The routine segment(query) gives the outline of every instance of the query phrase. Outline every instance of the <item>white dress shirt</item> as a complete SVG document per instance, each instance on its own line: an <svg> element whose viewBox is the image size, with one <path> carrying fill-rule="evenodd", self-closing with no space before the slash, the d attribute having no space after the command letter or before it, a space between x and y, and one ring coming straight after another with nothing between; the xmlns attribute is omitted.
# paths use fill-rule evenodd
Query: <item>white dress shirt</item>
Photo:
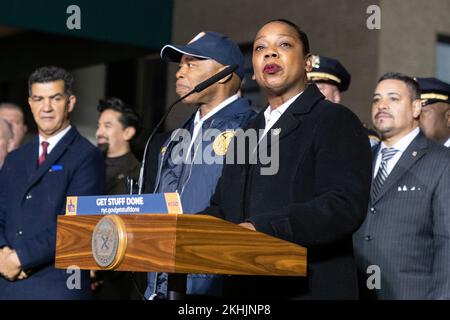
<svg viewBox="0 0 450 320"><path fill-rule="evenodd" d="M301 95L303 91L298 94L287 101L275 109L274 109L269 105L264 112L265 122L265 126L263 134L260 138L260 142L261 140L273 126L293 102Z"/></svg>
<svg viewBox="0 0 450 320"><path fill-rule="evenodd" d="M419 134L420 130L418 127L403 137L396 143L392 147L399 151L387 162L387 171L388 175L389 175L402 155L410 144L416 137ZM376 175L380 166L382 158L381 150L384 148L388 148L383 141L381 143L380 148L378 153L373 177L376 177Z"/></svg>
<svg viewBox="0 0 450 320"><path fill-rule="evenodd" d="M235 94L222 102L214 108L203 117L201 117L200 110L201 109L197 110L194 119L194 127L192 136L186 157L187 160L188 156L192 153L190 152L195 140L199 133L205 121L210 118L228 105L230 104L239 98L240 97L236 94Z"/></svg>
<svg viewBox="0 0 450 320"><path fill-rule="evenodd" d="M62 131L55 135L47 139L43 138L40 134L39 137L39 149L38 158L42 153L42 144L40 144L44 141L47 141L49 144L47 150L47 154L51 154L50 153L67 132L71 129L71 125L70 125Z"/></svg>
<svg viewBox="0 0 450 320"><path fill-rule="evenodd" d="M448 139L447 140L444 144L444 146L449 148L450 146L450 138Z"/></svg>

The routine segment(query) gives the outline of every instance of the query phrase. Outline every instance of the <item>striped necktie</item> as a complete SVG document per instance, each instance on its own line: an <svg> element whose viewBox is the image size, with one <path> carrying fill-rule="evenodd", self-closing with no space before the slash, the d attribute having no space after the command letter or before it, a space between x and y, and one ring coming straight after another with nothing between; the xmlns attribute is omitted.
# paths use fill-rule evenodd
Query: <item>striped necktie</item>
<svg viewBox="0 0 450 320"><path fill-rule="evenodd" d="M384 148L381 150L382 158L381 163L378 171L373 183L372 195L374 199L379 193L383 184L387 178L388 177L387 164L390 159L398 152L398 150L394 148Z"/></svg>

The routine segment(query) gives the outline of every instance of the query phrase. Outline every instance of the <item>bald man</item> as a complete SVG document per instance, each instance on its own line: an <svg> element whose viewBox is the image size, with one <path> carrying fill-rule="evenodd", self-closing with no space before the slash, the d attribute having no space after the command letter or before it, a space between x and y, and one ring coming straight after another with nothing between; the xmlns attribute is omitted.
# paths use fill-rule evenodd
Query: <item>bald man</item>
<svg viewBox="0 0 450 320"><path fill-rule="evenodd" d="M5 159L8 153L13 150L13 135L12 126L5 120L0 118L0 170L2 167Z"/></svg>
<svg viewBox="0 0 450 320"><path fill-rule="evenodd" d="M11 125L13 133L13 147L12 145L13 150L19 148L23 141L25 135L28 129L25 123L24 113L21 107L15 104L11 103L0 103L0 118L8 121Z"/></svg>

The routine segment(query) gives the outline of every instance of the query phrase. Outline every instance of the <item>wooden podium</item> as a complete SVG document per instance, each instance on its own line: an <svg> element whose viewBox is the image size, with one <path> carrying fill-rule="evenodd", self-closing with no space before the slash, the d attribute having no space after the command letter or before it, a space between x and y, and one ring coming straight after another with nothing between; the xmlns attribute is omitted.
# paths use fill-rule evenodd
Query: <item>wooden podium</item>
<svg viewBox="0 0 450 320"><path fill-rule="evenodd" d="M93 255L93 232L100 220L106 216L99 215L58 216L55 267L64 269L75 265L81 269L94 270L104 270L111 269L119 271L159 272L186 274L191 273L200 273L238 275L306 276L306 249L297 245L262 233L249 230L232 223L213 217L205 215L177 214L139 214L137 215L117 215L113 218L121 221L126 238L124 247L120 248L122 256L112 267L100 267Z"/></svg>

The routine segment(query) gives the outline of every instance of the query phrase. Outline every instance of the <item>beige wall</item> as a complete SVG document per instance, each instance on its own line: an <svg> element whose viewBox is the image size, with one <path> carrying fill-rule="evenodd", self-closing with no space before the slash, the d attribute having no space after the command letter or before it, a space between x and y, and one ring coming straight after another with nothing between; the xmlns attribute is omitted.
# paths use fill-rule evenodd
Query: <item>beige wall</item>
<svg viewBox="0 0 450 320"><path fill-rule="evenodd" d="M368 121L368 106L370 102L372 90L378 73L378 56L379 30L368 30L366 26L367 15L366 10L369 5L378 4L380 0L334 0L279 0L271 2L256 0L187 0L176 0L174 10L173 43L186 43L197 33L204 30L218 31L226 34L242 45L251 43L255 34L259 27L269 20L279 18L286 18L300 25L309 35L311 46L313 52L339 59L352 75L352 82L349 90L343 95L343 102L357 113L363 121ZM192 109L185 106L178 106L168 120L168 127L173 128L186 118ZM176 99L174 88L176 66L172 65L169 69L170 75L168 82L168 102Z"/></svg>
<svg viewBox="0 0 450 320"><path fill-rule="evenodd" d="M97 107L99 99L103 99L105 94L106 66L102 64L78 69L73 71L74 79L75 77L74 87L74 91L77 98L75 109L72 115L72 123L76 125L81 134L85 137L92 143L96 145L95 132L96 132L98 116Z"/></svg>
<svg viewBox="0 0 450 320"><path fill-rule="evenodd" d="M378 76L388 71L396 71L405 73L414 76L436 76L436 52L437 34L443 34L450 35L450 1L446 0L410 0L406 1L402 0L381 0L382 18L382 26L380 34L380 50L378 58L379 64Z"/></svg>

